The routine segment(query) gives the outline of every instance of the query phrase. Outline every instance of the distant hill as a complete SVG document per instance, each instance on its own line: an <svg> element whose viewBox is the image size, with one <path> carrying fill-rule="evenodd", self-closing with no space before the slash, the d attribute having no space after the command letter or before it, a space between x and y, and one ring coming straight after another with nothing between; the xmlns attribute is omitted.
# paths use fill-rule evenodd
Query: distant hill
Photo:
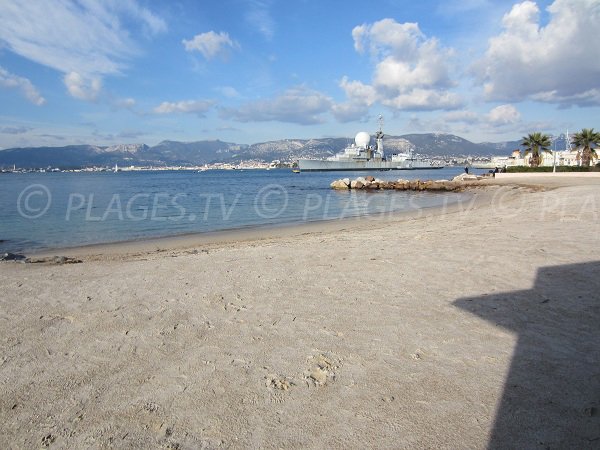
<svg viewBox="0 0 600 450"><path fill-rule="evenodd" d="M234 162L251 159L269 161L276 160L291 161L306 157L319 158L330 156L340 151L352 141L348 138L323 138L321 139L288 139L258 143L250 145L231 143L218 140L190 142L164 141L152 147L142 144L122 144L110 146L76 145L60 147L43 147L13 148L0 151L0 167L8 168L14 165L21 168L33 168L46 167L71 168L90 166L135 165L200 165L221 162ZM451 134L429 133L425 134L410 134L399 136L384 136L384 149L388 154L412 149L418 154L430 156L485 156L507 154L519 147L520 141L492 143L475 143Z"/></svg>

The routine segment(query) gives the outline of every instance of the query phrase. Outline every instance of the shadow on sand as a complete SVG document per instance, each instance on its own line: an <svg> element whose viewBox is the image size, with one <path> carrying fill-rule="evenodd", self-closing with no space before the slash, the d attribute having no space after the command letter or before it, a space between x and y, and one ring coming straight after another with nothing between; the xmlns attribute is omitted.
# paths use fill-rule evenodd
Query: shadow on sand
<svg viewBox="0 0 600 450"><path fill-rule="evenodd" d="M508 448L552 448L600 448L600 261L588 263L539 268L533 289L457 300L455 305L498 326L504 327L519 336L489 442L489 449Z"/></svg>

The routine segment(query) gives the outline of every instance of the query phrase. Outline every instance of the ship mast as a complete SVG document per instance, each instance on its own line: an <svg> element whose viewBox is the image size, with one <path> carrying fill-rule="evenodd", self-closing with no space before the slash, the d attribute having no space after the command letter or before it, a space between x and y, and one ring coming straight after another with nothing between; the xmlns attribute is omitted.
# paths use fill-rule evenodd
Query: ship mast
<svg viewBox="0 0 600 450"><path fill-rule="evenodd" d="M379 129L376 133L376 143L377 151L382 159L384 158L383 141L384 134L382 130L384 122L384 119L382 115L379 115L378 118Z"/></svg>

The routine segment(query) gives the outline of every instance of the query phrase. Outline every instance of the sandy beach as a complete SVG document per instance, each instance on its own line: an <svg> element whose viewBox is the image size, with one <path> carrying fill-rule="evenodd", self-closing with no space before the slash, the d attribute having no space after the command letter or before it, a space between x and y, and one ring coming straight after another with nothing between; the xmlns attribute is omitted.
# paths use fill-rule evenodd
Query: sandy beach
<svg viewBox="0 0 600 450"><path fill-rule="evenodd" d="M0 263L0 448L451 448L599 448L600 432L600 177L551 177L495 179L466 202L440 209L332 222L209 239L199 237L75 249L58 253L82 260L75 265Z"/></svg>

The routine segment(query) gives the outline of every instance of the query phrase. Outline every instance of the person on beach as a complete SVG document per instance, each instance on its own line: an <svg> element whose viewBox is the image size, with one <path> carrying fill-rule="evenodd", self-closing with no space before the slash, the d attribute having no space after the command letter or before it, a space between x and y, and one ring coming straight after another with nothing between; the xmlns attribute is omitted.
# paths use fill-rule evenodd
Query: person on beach
<svg viewBox="0 0 600 450"><path fill-rule="evenodd" d="M468 166L465 166L465 170L464 168L466 174L470 173L469 172L469 170Z"/></svg>

